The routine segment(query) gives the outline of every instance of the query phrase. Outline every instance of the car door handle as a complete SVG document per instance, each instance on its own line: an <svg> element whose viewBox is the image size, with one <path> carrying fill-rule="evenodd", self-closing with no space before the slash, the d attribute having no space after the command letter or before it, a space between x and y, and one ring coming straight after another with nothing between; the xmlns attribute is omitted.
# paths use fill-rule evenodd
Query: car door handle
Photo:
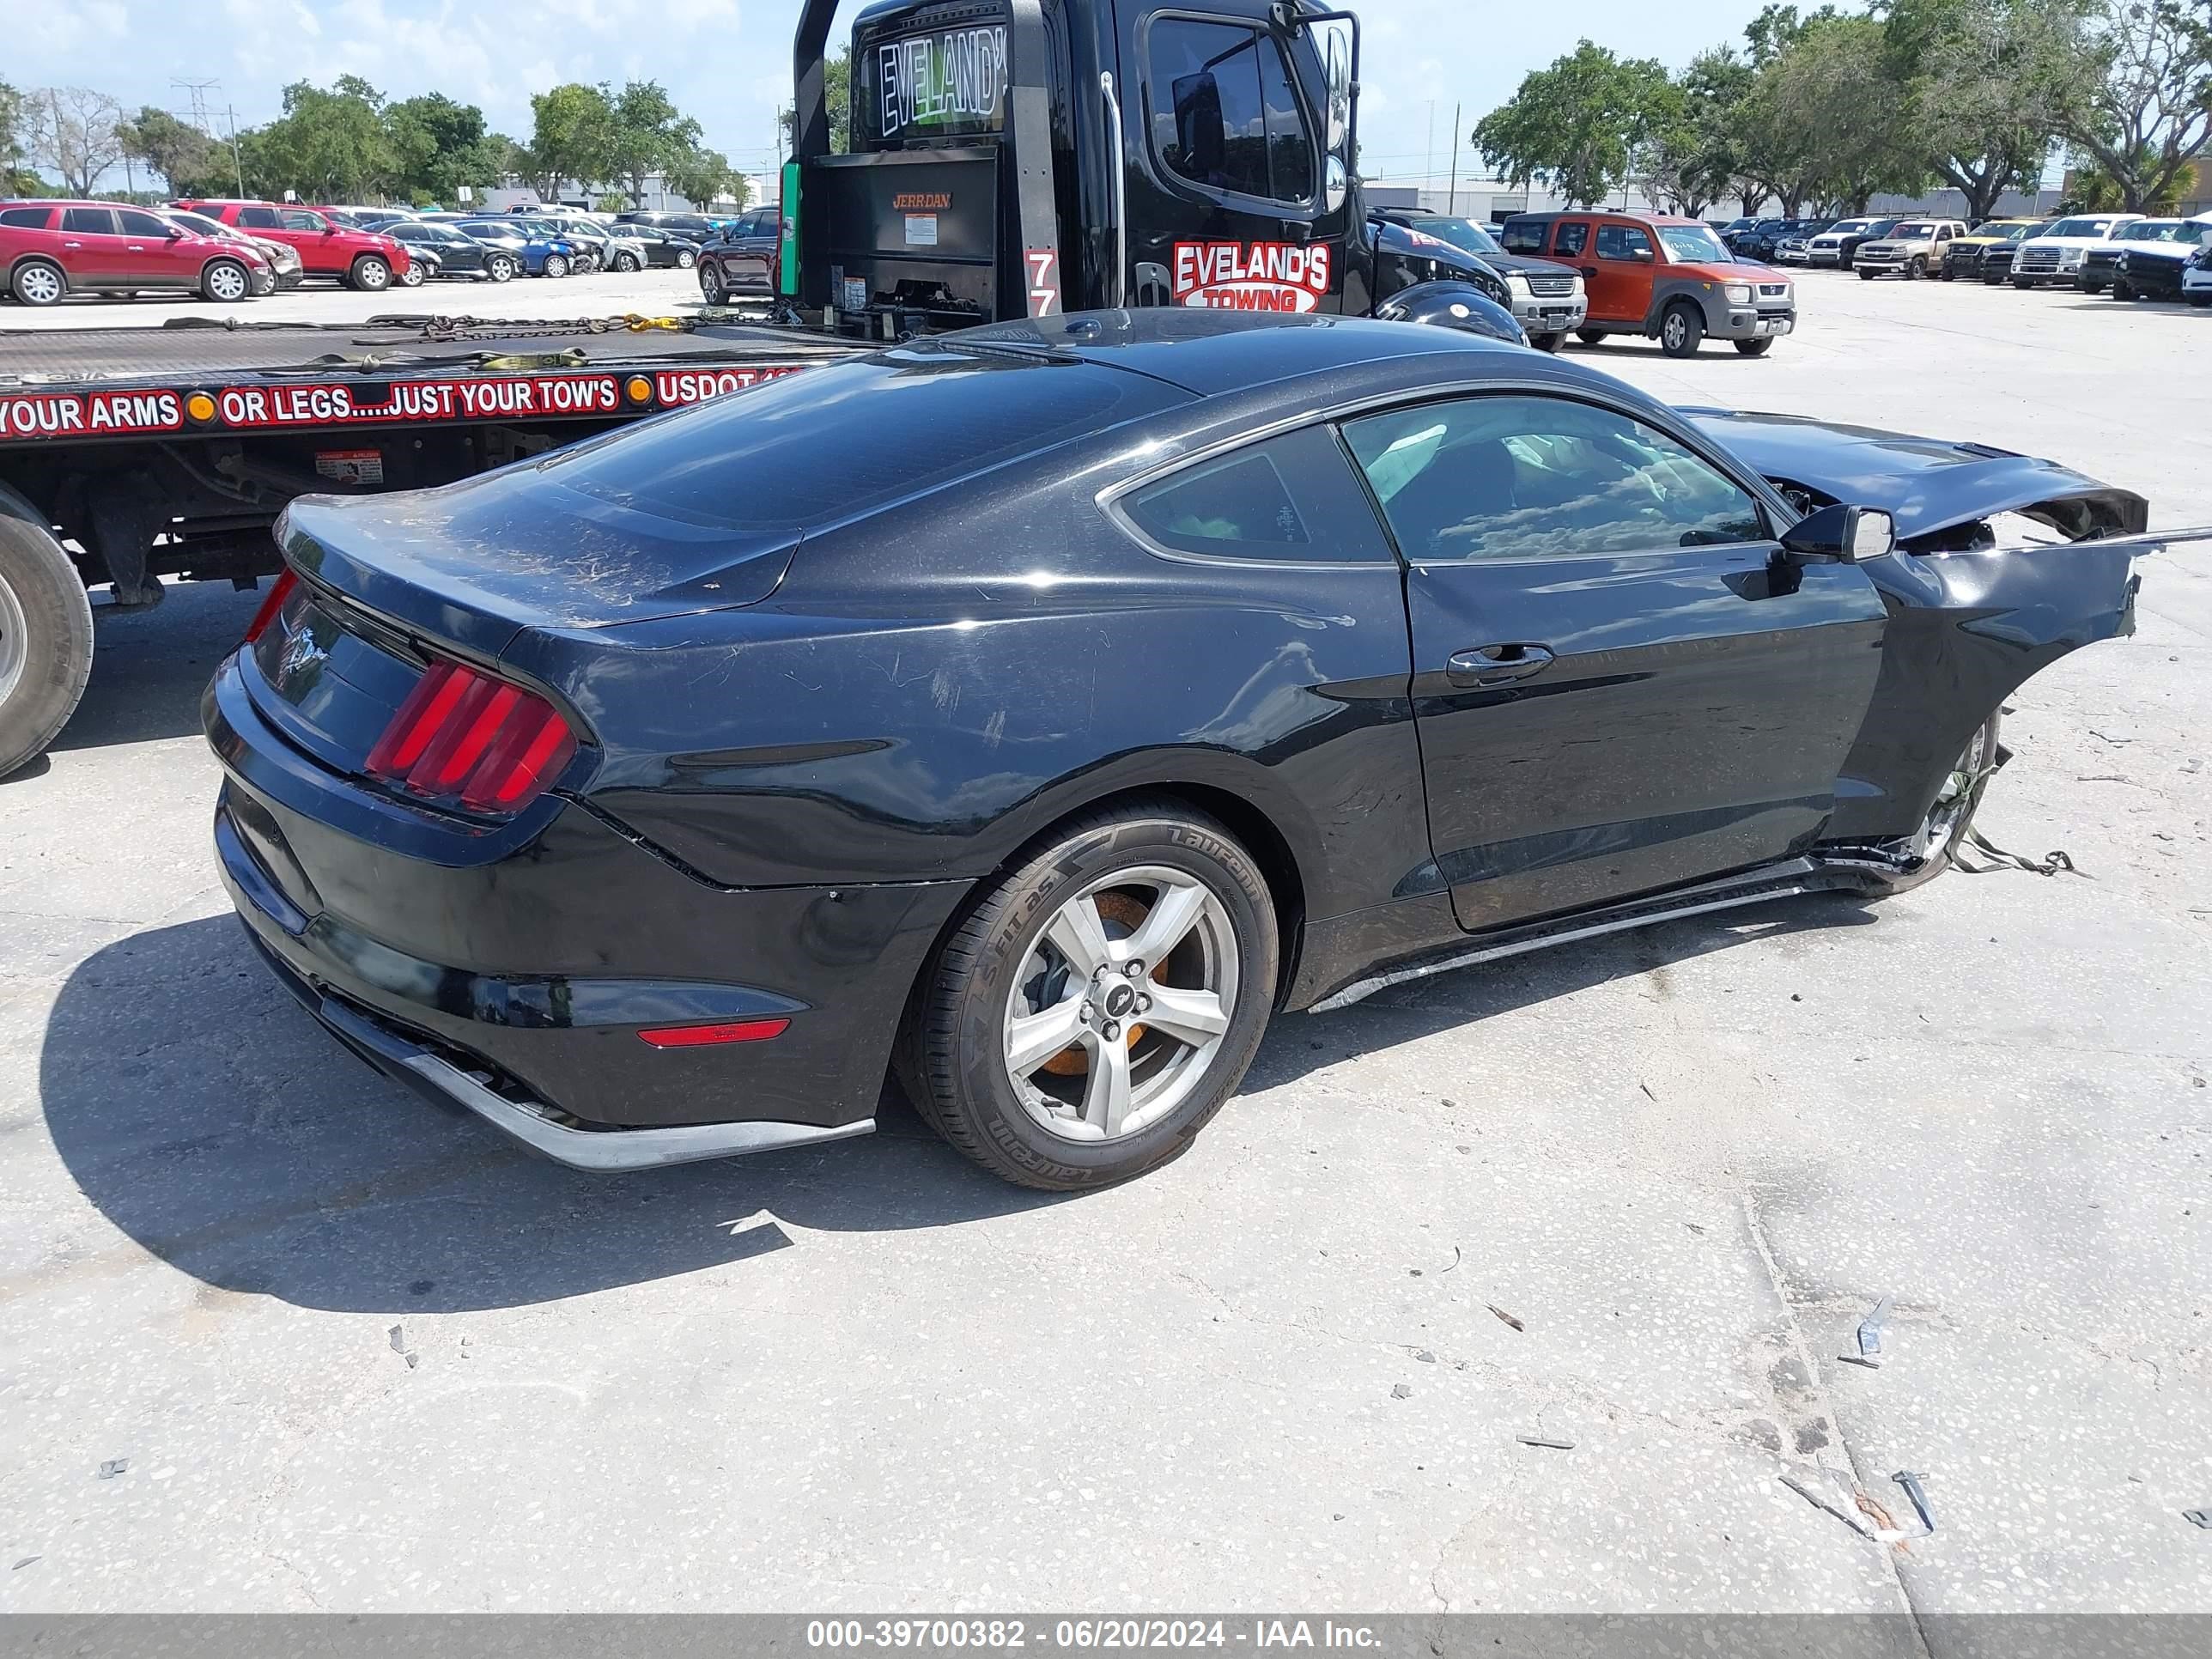
<svg viewBox="0 0 2212 1659"><path fill-rule="evenodd" d="M1448 661L1447 680L1455 686L1487 687L1508 684L1538 674L1553 663L1556 654L1544 645L1523 642L1491 644L1454 653Z"/></svg>
<svg viewBox="0 0 2212 1659"><path fill-rule="evenodd" d="M81 251L82 246L81 242L72 241L66 241L62 245L66 251Z"/></svg>

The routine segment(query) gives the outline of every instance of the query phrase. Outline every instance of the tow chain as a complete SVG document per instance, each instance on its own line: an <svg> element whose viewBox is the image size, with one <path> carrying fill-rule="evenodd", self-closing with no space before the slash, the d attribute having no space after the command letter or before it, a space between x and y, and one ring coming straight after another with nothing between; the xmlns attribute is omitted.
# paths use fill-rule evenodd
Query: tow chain
<svg viewBox="0 0 2212 1659"><path fill-rule="evenodd" d="M687 332L697 326L695 319L669 316L649 317L637 313L615 317L539 322L514 319L492 319L465 315L392 319L393 324L421 322L421 338L428 343L446 343L470 340L557 337L575 335L596 336L653 331Z"/></svg>
<svg viewBox="0 0 2212 1659"><path fill-rule="evenodd" d="M2048 852L2040 861L1994 846L1981 832L1971 827L1953 850L1953 866L1965 874L1992 873L2001 870L2014 870L2050 877L2063 872L2094 880L2089 873L2080 870L2063 849ZM1989 862L1979 864L1967 862L1964 855L1969 849Z"/></svg>

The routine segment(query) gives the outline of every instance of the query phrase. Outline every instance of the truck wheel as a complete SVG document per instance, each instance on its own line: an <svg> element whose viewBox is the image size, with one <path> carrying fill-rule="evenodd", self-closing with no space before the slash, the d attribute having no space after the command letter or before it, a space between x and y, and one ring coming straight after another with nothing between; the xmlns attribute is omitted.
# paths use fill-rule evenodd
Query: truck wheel
<svg viewBox="0 0 2212 1659"><path fill-rule="evenodd" d="M2017 290L2027 291L2034 286L2031 281L2014 277L2012 281L2012 284Z"/></svg>
<svg viewBox="0 0 2212 1659"><path fill-rule="evenodd" d="M1982 278L1984 285L1994 287L2002 285L2006 278L2000 273L1985 273Z"/></svg>
<svg viewBox="0 0 2212 1659"><path fill-rule="evenodd" d="M2203 292L2185 293L2184 297L2187 304L2192 307L2200 309L2212 307L2212 293Z"/></svg>
<svg viewBox="0 0 2212 1659"><path fill-rule="evenodd" d="M1103 811L1066 824L993 889L938 951L917 985L901 1046L900 1079L925 1116L958 1151L1003 1178L1022 1185L1062 1192L1106 1186L1141 1174L1181 1154L1235 1091L1249 1066L1270 1014L1280 953L1275 909L1261 869L1221 823L1162 799Z"/></svg>
<svg viewBox="0 0 2212 1659"><path fill-rule="evenodd" d="M1671 357L1686 358L1695 356L1702 343L1705 329L1702 312L1692 302L1678 301L1668 307L1661 320L1660 338L1664 353Z"/></svg>
<svg viewBox="0 0 2212 1659"><path fill-rule="evenodd" d="M204 299L219 303L234 303L243 301L252 294L254 286L252 277L243 264L230 259L216 259L204 269L201 290Z"/></svg>
<svg viewBox="0 0 2212 1659"><path fill-rule="evenodd" d="M725 297L721 276L717 264L710 260L698 265L698 279L704 302L711 307L724 304Z"/></svg>
<svg viewBox="0 0 2212 1659"><path fill-rule="evenodd" d="M567 257L557 253L547 254L544 263L543 274L547 277L562 278L569 275L570 263Z"/></svg>
<svg viewBox="0 0 2212 1659"><path fill-rule="evenodd" d="M0 506L0 776L5 776L40 753L61 730L79 702L88 678L93 652L92 617L84 586L66 553L44 526L12 515Z"/></svg>
<svg viewBox="0 0 2212 1659"><path fill-rule="evenodd" d="M486 273L489 280L496 283L503 283L512 280L516 274L516 263L508 256L503 253L494 253L488 257L486 263Z"/></svg>
<svg viewBox="0 0 2212 1659"><path fill-rule="evenodd" d="M2137 292L2130 283L2123 280L2116 280L2111 289L2112 297L2116 301L2130 301L2137 297Z"/></svg>
<svg viewBox="0 0 2212 1659"><path fill-rule="evenodd" d="M349 285L359 290L374 293L387 289L392 280L392 268L380 256L365 253L356 260L350 269L347 280Z"/></svg>
<svg viewBox="0 0 2212 1659"><path fill-rule="evenodd" d="M1575 331L1576 337L1585 345L1595 346L1601 343L1607 336L1607 331L1593 328L1584 328Z"/></svg>
<svg viewBox="0 0 2212 1659"><path fill-rule="evenodd" d="M1530 344L1535 349L1545 353L1556 353L1563 344L1565 333L1558 331L1532 334L1528 337Z"/></svg>
<svg viewBox="0 0 2212 1659"><path fill-rule="evenodd" d="M1948 283L1954 281L1957 273L1947 261L1940 270L1940 280Z"/></svg>
<svg viewBox="0 0 2212 1659"><path fill-rule="evenodd" d="M68 280L59 266L44 260L33 259L17 266L10 287L16 300L28 307L42 307L59 304L68 292Z"/></svg>
<svg viewBox="0 0 2212 1659"><path fill-rule="evenodd" d="M1875 280L1876 273L1874 270L1867 268L1859 268L1856 273L1862 281L1870 282Z"/></svg>
<svg viewBox="0 0 2212 1659"><path fill-rule="evenodd" d="M1757 357L1765 356L1773 344L1773 336L1761 338L1735 340L1734 345L1738 353L1747 357Z"/></svg>

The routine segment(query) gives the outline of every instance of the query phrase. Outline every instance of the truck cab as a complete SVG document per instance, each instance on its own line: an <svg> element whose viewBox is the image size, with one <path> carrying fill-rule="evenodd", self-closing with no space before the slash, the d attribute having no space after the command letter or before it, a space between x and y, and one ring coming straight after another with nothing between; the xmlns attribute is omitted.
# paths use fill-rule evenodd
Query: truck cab
<svg viewBox="0 0 2212 1659"><path fill-rule="evenodd" d="M787 169L781 289L800 313L844 333L878 337L1091 307L1179 306L1367 315L1407 290L1441 282L1496 301L1506 287L1475 255L1368 217L1353 177L1359 27L1356 16L1299 0L890 0L860 15L852 36L850 154L830 155L821 61L835 0L808 0L793 47L798 115L794 162Z"/></svg>

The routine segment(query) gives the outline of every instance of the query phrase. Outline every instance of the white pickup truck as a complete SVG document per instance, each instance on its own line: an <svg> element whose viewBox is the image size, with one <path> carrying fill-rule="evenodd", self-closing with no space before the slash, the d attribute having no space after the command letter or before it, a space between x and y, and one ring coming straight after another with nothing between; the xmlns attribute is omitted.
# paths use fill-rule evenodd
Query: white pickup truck
<svg viewBox="0 0 2212 1659"><path fill-rule="evenodd" d="M2046 230L2021 242L2010 266L2009 280L2015 288L2024 289L2050 283L2073 287L2091 250L2107 245L2123 228L2147 216L2138 213L2076 215L2056 222Z"/></svg>

